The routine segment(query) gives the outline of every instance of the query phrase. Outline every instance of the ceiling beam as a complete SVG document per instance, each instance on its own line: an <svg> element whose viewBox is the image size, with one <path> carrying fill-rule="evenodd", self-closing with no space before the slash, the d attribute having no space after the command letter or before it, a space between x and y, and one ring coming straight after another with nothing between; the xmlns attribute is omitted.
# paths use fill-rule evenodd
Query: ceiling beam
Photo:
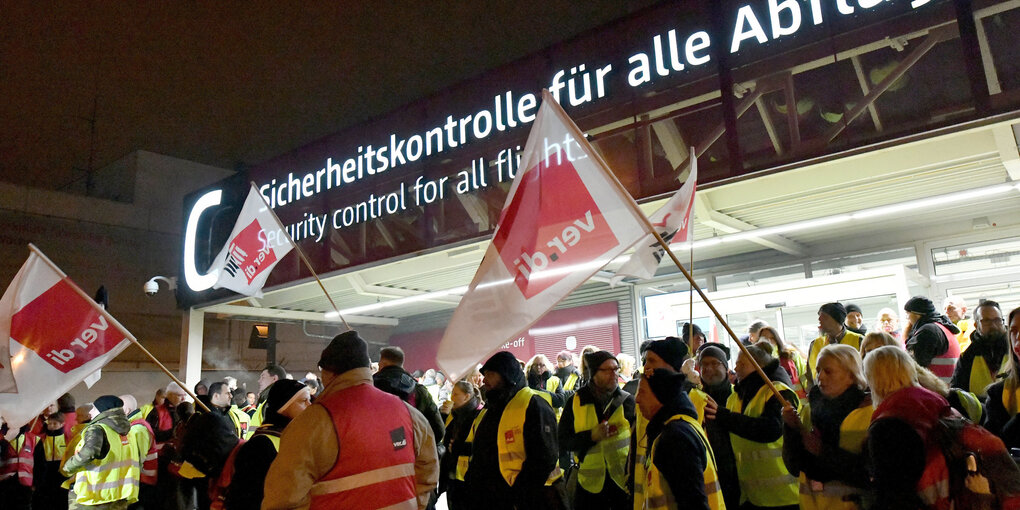
<svg viewBox="0 0 1020 510"><path fill-rule="evenodd" d="M713 209L704 193L699 194L695 193L695 211L699 223L708 226L725 233L733 233L756 229L756 226L720 212ZM799 257L807 256L809 252L806 246L802 244L779 235L751 238L750 241L768 248Z"/></svg>
<svg viewBox="0 0 1020 510"><path fill-rule="evenodd" d="M312 321L322 323L336 322L339 326L339 321L325 318L323 313L317 312L298 311L272 308L260 308L225 304L221 304L202 309L204 313L220 314L235 317L244 317L270 320L274 319ZM344 319L351 324L357 324L391 326L395 326L399 323L398 319L390 318L355 315L344 315Z"/></svg>
<svg viewBox="0 0 1020 510"><path fill-rule="evenodd" d="M368 283L358 272L347 275L349 283L353 286L355 292L362 295L395 299L406 297L418 296L429 293L424 291L378 285ZM426 301L455 305L461 302L459 298L444 296L426 299Z"/></svg>
<svg viewBox="0 0 1020 510"><path fill-rule="evenodd" d="M1018 152L1018 145L1014 126L1009 124L1000 124L991 129L1002 162L1010 178L1014 181L1020 181L1020 152Z"/></svg>

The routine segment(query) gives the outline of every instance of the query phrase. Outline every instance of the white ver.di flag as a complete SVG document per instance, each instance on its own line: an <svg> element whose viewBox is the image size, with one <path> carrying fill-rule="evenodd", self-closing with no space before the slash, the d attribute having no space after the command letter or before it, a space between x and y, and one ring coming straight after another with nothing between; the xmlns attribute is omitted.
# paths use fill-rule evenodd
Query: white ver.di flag
<svg viewBox="0 0 1020 510"><path fill-rule="evenodd" d="M697 185L697 160L693 146L690 152L690 173L681 188L660 208L649 219L660 235L669 245L685 243L692 239L691 221L693 217L694 196ZM611 281L614 285L628 276L643 279L648 279L653 277L660 261L665 255L664 249L650 233L637 244L633 254L617 271Z"/></svg>
<svg viewBox="0 0 1020 510"><path fill-rule="evenodd" d="M131 343L131 335L107 312L87 295L35 247L30 245L31 253L0 300L0 337L4 337L10 357L0 358L0 371L16 382L16 393L9 383L1 383L4 392L0 394L0 417L14 430L29 422L60 396L104 366Z"/></svg>
<svg viewBox="0 0 1020 510"><path fill-rule="evenodd" d="M647 223L632 198L619 184L605 163L549 93L544 90L543 100L521 157L521 164L512 184L496 230L473 280L451 319L439 346L437 361L451 378L457 378L508 340L526 330L574 289L649 232Z"/></svg>
<svg viewBox="0 0 1020 510"><path fill-rule="evenodd" d="M256 188L252 185L241 212L227 241L215 260L212 266L220 271L214 288L226 288L248 296L262 297L261 291L273 267L288 253L294 248L293 244L276 217Z"/></svg>

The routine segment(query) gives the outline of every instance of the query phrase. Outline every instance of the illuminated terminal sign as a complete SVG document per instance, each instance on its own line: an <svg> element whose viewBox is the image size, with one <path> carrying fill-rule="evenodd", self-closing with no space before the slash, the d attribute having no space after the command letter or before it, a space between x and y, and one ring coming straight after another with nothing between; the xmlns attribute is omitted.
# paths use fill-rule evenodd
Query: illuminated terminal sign
<svg viewBox="0 0 1020 510"><path fill-rule="evenodd" d="M292 237L302 246L322 274L349 267L481 237L491 232L519 163L518 154L539 106L540 89L545 88L585 127L585 120L618 110L608 122L632 119L639 103L659 92L713 79L721 53L729 56L730 66L762 59L877 22L948 3L944 0L800 0L722 1L726 25L713 31L705 7L663 5L453 88L375 121L325 138L253 168L248 175L281 218ZM231 178L215 188L223 192L214 199L207 189L186 200L186 233L183 272L188 288L202 292L215 277L198 269L207 266L243 200L246 181ZM295 264L281 264L269 279L269 286L308 276ZM235 211L218 218L217 204L235 205ZM213 295L183 297L182 305L209 300ZM601 55L606 48L630 48L625 54ZM639 199L656 194L642 190L634 196Z"/></svg>

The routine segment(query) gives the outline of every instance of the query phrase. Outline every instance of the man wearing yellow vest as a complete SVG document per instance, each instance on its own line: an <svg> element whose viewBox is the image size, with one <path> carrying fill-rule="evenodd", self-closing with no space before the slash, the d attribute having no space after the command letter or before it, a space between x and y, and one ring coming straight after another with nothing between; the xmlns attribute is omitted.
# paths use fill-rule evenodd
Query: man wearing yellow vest
<svg viewBox="0 0 1020 510"><path fill-rule="evenodd" d="M438 482L438 460L435 438L426 418L406 402L375 387L373 383L366 341L353 330L336 336L323 351L319 361L324 389L315 402L289 423L281 436L279 452L266 477L262 510L355 508L405 510L424 509Z"/></svg>
<svg viewBox="0 0 1020 510"><path fill-rule="evenodd" d="M808 368L807 373L808 381L801 381L805 391L809 391L810 387L814 385L817 378L817 357L821 349L826 345L838 343L848 345L859 350L862 339L861 335L848 330L844 325L847 315L847 310L840 302L825 303L818 309L818 320L820 336L810 343L808 357Z"/></svg>
<svg viewBox="0 0 1020 510"><path fill-rule="evenodd" d="M642 500L641 508L649 510L695 509L716 510L726 508L716 474L714 455L707 438L698 421L697 414L688 396L682 389L684 376L660 368L643 374L639 386L637 401L642 416L648 420L647 433L649 444L648 455L645 461Z"/></svg>
<svg viewBox="0 0 1020 510"><path fill-rule="evenodd" d="M125 509L138 498L142 457L134 441L129 438L130 423L124 413L122 400L116 396L106 395L98 398L93 404L97 414L83 432L81 441L76 447L76 452L63 466L65 473L75 476L71 509L112 510Z"/></svg>
<svg viewBox="0 0 1020 510"><path fill-rule="evenodd" d="M741 490L741 510L769 508L796 510L799 504L798 481L788 471L782 459L783 435L782 406L755 368L750 357L742 351L734 367L738 381L724 408L711 399L705 411L707 420L713 420L722 428L729 432ZM797 396L789 386L789 377L776 358L754 345L746 347L747 351L772 381L784 397L795 409L799 406Z"/></svg>
<svg viewBox="0 0 1020 510"><path fill-rule="evenodd" d="M677 373L682 373L684 363L689 354L688 346L676 337L668 337L664 339L649 342L642 353L644 360L642 371L647 372L657 369L662 369ZM643 499L642 493L643 489L642 481L645 475L644 468L647 450L650 445L645 432L647 421L643 416L638 416L635 421L628 467L629 478L628 485L631 489L632 499L635 509L640 509ZM707 394L696 388L693 382L686 377L676 379L682 383L682 388L694 405L699 421L703 420L705 405L708 399Z"/></svg>
<svg viewBox="0 0 1020 510"><path fill-rule="evenodd" d="M241 439L248 437L250 417L239 409L232 402L232 395L227 382L219 381L212 383L209 387L209 392L210 400L214 408L213 411L221 414L229 420L233 426L237 437Z"/></svg>
<svg viewBox="0 0 1020 510"><path fill-rule="evenodd" d="M697 352L697 368L701 377L703 391L716 402L727 402L732 392L732 386L729 377L730 350L726 345L714 342L704 344ZM740 490L735 458L732 450L729 432L712 420L705 420L704 430L715 455L717 472L727 507L735 510L740 506Z"/></svg>
<svg viewBox="0 0 1020 510"><path fill-rule="evenodd" d="M250 417L249 424L249 433L246 434L246 438L251 436L256 428L261 425L264 417L263 406L268 397L268 393L272 385L279 380L286 379L286 370L282 366L275 364L265 366L258 379L259 391L256 408Z"/></svg>
<svg viewBox="0 0 1020 510"><path fill-rule="evenodd" d="M950 387L968 391L983 399L986 395L986 388L996 381L999 373L1005 371L1007 355L1009 351L1009 342L1002 313L998 302L987 300L981 302L975 310L974 317L975 328L970 337L970 347L961 353L950 383Z"/></svg>
<svg viewBox="0 0 1020 510"><path fill-rule="evenodd" d="M608 351L599 351L587 355L586 364L593 371L589 383L577 391L566 403L559 425L560 449L572 452L578 460L577 487L574 499L574 508L597 509L622 509L628 506L629 500L626 492L627 480L627 463L632 425L635 417L635 405L633 397L619 387L617 376L620 368L618 360Z"/></svg>
<svg viewBox="0 0 1020 510"><path fill-rule="evenodd" d="M311 404L310 389L300 382L285 379L275 382L270 390L265 405L265 421L253 434L250 440L237 446L232 458L223 472L231 471L225 492L223 506L227 510L239 509L250 510L261 508L264 495L263 491L268 470L278 454L281 435L287 425Z"/></svg>
<svg viewBox="0 0 1020 510"><path fill-rule="evenodd" d="M469 508L483 508L491 510L559 509L567 507L561 472L557 465L558 456L557 427L556 417L546 393L539 393L527 387L523 370L511 352L496 352L482 367L483 383L482 389L487 406L480 412L473 425L469 439L472 443L472 456L465 479L466 486L473 503Z"/></svg>

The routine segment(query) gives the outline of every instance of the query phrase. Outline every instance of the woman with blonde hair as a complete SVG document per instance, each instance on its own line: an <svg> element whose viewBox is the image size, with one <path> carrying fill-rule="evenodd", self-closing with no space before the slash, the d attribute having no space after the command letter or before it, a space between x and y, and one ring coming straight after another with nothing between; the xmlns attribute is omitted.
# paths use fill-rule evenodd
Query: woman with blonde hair
<svg viewBox="0 0 1020 510"><path fill-rule="evenodd" d="M625 353L619 353L616 357L620 366L619 373L620 385L624 384L630 381L634 376L634 369L636 361L634 357Z"/></svg>
<svg viewBox="0 0 1020 510"><path fill-rule="evenodd" d="M850 345L832 344L822 348L817 358L818 376L817 384L811 388L808 397L809 404L800 414L793 408L783 409L784 435L783 458L791 474L799 474L800 509L861 509L860 501L869 486L868 473L861 453L871 420L873 408L864 377L860 353Z"/></svg>
<svg viewBox="0 0 1020 510"><path fill-rule="evenodd" d="M532 389L541 390L546 390L546 382L552 374L552 365L548 359L544 354L536 354L529 360L524 368L528 386Z"/></svg>
<svg viewBox="0 0 1020 510"><path fill-rule="evenodd" d="M884 331L872 331L865 335L861 343L861 350L860 354L862 359L870 352L882 346L902 346L892 335Z"/></svg>
<svg viewBox="0 0 1020 510"><path fill-rule="evenodd" d="M915 360L903 349L896 346L883 346L868 353L864 360L864 371L876 406L868 432L867 447L870 457L876 500L873 509L949 508L948 472L935 429L941 417L953 414L947 401L943 396L922 387L919 383Z"/></svg>

